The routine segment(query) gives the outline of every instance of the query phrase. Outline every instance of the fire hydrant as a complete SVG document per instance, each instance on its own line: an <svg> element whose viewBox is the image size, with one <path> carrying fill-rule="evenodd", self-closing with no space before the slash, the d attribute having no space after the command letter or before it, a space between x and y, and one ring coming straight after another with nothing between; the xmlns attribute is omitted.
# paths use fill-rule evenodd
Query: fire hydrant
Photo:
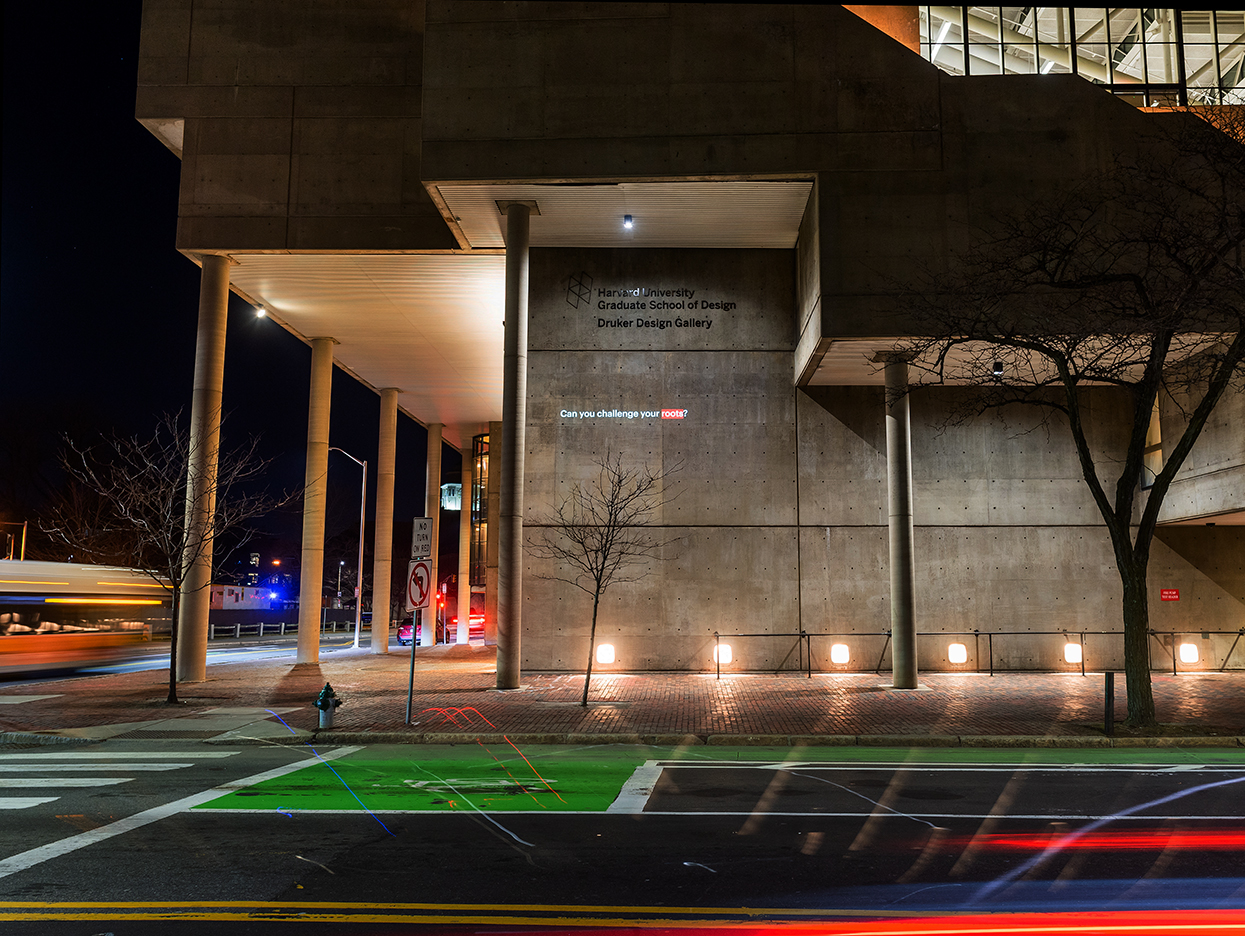
<svg viewBox="0 0 1245 936"><path fill-rule="evenodd" d="M329 682L327 682L313 703L314 708L319 709L319 729L332 728L335 708L342 704L342 700L337 697Z"/></svg>

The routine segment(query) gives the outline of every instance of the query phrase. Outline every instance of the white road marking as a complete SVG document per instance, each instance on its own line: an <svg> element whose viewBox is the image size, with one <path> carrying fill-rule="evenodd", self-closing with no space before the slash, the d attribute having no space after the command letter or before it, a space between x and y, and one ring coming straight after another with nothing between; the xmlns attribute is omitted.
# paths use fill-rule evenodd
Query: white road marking
<svg viewBox="0 0 1245 936"><path fill-rule="evenodd" d="M124 777L120 778L98 777L65 777L63 778L0 778L0 788L54 787L58 788L81 787L95 787L115 785L131 781L135 778Z"/></svg>
<svg viewBox="0 0 1245 936"><path fill-rule="evenodd" d="M43 803L52 802L60 797L0 797L0 810L12 810L29 808Z"/></svg>
<svg viewBox="0 0 1245 936"><path fill-rule="evenodd" d="M280 777L314 764L338 758L359 751L362 746L347 746L326 754L314 755L295 762L216 787L139 813L87 832L28 850L0 861L0 879L47 861L190 809L240 788Z"/></svg>
<svg viewBox="0 0 1245 936"><path fill-rule="evenodd" d="M61 694L54 694L50 695L0 695L0 704L19 704L27 702L41 700L57 698Z"/></svg>
<svg viewBox="0 0 1245 936"><path fill-rule="evenodd" d="M213 759L234 756L240 751L189 752L184 750L169 752L97 752L23 753L0 754L0 762L15 760L28 760L32 761L49 760L112 760L133 759L156 760L163 758L180 758L193 757L197 760Z"/></svg>
<svg viewBox="0 0 1245 936"><path fill-rule="evenodd" d="M744 769L775 770L808 769L894 772L900 770L927 772L1015 772L1130 773L1163 774L1175 771L1221 772L1238 774L1245 770L1245 762L1238 765L1165 765L1143 764L1091 765L1082 764L1068 765L1022 763L969 766L960 766L952 764L927 764L919 762L874 762L866 763L844 762L770 761L741 762L737 761L649 761L664 769Z"/></svg>
<svg viewBox="0 0 1245 936"><path fill-rule="evenodd" d="M95 771L121 770L128 771L165 771L194 766L192 762L178 763L131 763L119 764L95 763L43 764L26 764L12 765L0 764L0 771L5 773L28 772L33 769L46 772Z"/></svg>
<svg viewBox="0 0 1245 936"><path fill-rule="evenodd" d="M642 812L663 770L662 766L654 761L649 761L637 768L624 784L616 798L607 809L608 813L634 814Z"/></svg>
<svg viewBox="0 0 1245 936"><path fill-rule="evenodd" d="M900 820L909 817L931 820L975 819L980 820L997 818L1051 821L1095 821L1109 819L1117 822L1190 821L1241 821L1239 815L1132 815L1128 816L1079 814L1009 814L1002 816L996 813L903 813L888 816ZM326 809L283 806L278 808L212 808L208 810L194 810L198 815L223 813L253 815L348 815L365 816L369 813L377 815L469 815L465 809L446 810L371 808L367 809ZM601 810L524 810L492 809L480 808L477 812L503 816L539 816L602 815ZM643 814L652 817L750 817L755 811L715 811L705 810L687 811L661 810ZM866 818L874 814L870 811L848 812L815 812L771 811L766 813L766 817L817 818Z"/></svg>

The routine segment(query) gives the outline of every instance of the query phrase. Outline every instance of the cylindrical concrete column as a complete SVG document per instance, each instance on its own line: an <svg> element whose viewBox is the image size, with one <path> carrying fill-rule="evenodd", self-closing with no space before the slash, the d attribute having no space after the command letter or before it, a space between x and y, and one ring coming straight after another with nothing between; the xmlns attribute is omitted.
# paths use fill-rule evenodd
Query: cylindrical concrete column
<svg viewBox="0 0 1245 936"><path fill-rule="evenodd" d="M486 542L485 553L486 583L484 637L486 644L497 645L497 614L498 604L497 593L498 571L498 532L500 527L499 474L496 467L500 458L500 449L502 434L502 425L500 421L490 421L489 426L489 447L486 492L487 501L486 514Z"/></svg>
<svg viewBox="0 0 1245 936"><path fill-rule="evenodd" d="M296 663L318 663L320 637L327 477L334 339L325 337L311 339L312 352L301 559L299 621Z"/></svg>
<svg viewBox="0 0 1245 936"><path fill-rule="evenodd" d="M396 450L397 397L399 390L394 387L381 390L380 409L375 522L374 527L374 553L371 636L371 653L388 653L389 640L392 568L393 513Z"/></svg>
<svg viewBox="0 0 1245 936"><path fill-rule="evenodd" d="M442 436L443 424L433 423L427 425L426 514L431 520L431 580L434 591L429 607L422 611L419 646L433 646L436 639L437 610L439 598L439 536Z"/></svg>
<svg viewBox="0 0 1245 936"><path fill-rule="evenodd" d="M472 456L471 438L468 433L463 446L462 473L462 493L459 523L459 542L457 612L458 622L456 637L456 643L465 644L469 642L471 593L470 579L472 492L474 477L474 460Z"/></svg>
<svg viewBox="0 0 1245 936"><path fill-rule="evenodd" d="M205 254L202 259L200 299L191 412L185 516L184 576L179 611L176 676L179 681L204 681L205 677L213 545L211 532L216 503L216 489L229 286L229 257Z"/></svg>
<svg viewBox="0 0 1245 936"><path fill-rule="evenodd" d="M893 687L899 689L917 689L918 668L914 603L912 472L908 377L908 361L902 357L885 356L885 396L887 452L890 595L893 651Z"/></svg>
<svg viewBox="0 0 1245 936"><path fill-rule="evenodd" d="M496 667L498 689L519 689L521 673L521 636L523 500L526 402L526 361L528 316L530 207L512 202L506 212L505 312L503 378L502 445L497 466L500 472L499 485L498 625Z"/></svg>

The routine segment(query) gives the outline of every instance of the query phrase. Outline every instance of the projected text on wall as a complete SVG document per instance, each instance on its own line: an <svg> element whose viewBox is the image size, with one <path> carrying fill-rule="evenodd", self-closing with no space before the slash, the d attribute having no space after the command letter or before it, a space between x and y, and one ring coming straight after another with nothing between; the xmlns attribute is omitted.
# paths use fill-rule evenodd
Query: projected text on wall
<svg viewBox="0 0 1245 936"><path fill-rule="evenodd" d="M561 409L560 418L585 420L590 419L664 419L682 420L687 417L689 410L682 408L666 408L655 410L625 409L612 408L592 410L575 410Z"/></svg>

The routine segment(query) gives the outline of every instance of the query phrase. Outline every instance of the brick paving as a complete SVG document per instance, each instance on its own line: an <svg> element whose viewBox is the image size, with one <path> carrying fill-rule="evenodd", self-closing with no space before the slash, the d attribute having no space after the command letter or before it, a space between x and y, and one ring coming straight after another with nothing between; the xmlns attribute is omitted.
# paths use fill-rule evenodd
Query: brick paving
<svg viewBox="0 0 1245 936"><path fill-rule="evenodd" d="M930 739L974 736L1103 737L1104 681L1102 674L923 674L920 691L889 691L887 674L742 675L684 674L609 674L594 676L588 708L579 706L583 675L525 673L520 691L495 691L493 650L485 647L440 647L417 652L412 726L404 726L408 659L406 652L375 656L363 651L333 651L315 665L294 666L288 661L212 665L205 682L181 685L182 706L172 710L163 703L168 672L152 671L0 687L0 696L52 695L56 698L0 705L0 732L40 732L162 720L219 707L296 707L283 718L295 729L315 729L319 713L310 704L326 680L345 702L336 712L335 731L399 733L413 740L428 732L501 732L518 735L695 736L723 741L760 736L899 736ZM1245 742L1245 673L1153 674L1153 687L1163 736L1223 737L1225 745ZM1116 676L1116 719L1125 716L1123 675Z"/></svg>

